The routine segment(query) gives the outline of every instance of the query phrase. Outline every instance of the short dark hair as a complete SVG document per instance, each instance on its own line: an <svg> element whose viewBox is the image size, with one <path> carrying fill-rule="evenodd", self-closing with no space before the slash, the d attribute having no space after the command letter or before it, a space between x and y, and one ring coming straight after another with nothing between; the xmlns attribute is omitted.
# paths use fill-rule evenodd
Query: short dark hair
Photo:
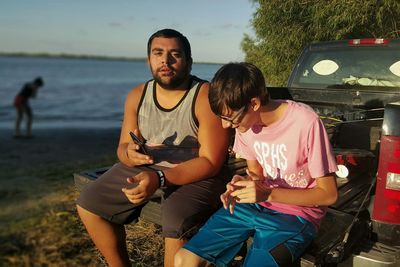
<svg viewBox="0 0 400 267"><path fill-rule="evenodd" d="M44 81L43 81L42 77L36 77L33 82L35 85L39 86L43 86L44 85Z"/></svg>
<svg viewBox="0 0 400 267"><path fill-rule="evenodd" d="M163 29L158 31L151 35L148 41L147 46L147 54L149 58L151 51L151 46L153 39L158 37L169 38L175 38L179 39L183 47L186 59L187 62L192 61L191 47L189 42L187 38L184 35L177 31L172 29Z"/></svg>
<svg viewBox="0 0 400 267"><path fill-rule="evenodd" d="M238 63L229 63L221 67L216 73L210 83L210 88L208 96L212 111L217 115L221 115L225 108L236 111L250 103L252 98L259 97L263 106L269 102L268 92L266 86L264 77L261 71L254 64L243 62Z"/></svg>

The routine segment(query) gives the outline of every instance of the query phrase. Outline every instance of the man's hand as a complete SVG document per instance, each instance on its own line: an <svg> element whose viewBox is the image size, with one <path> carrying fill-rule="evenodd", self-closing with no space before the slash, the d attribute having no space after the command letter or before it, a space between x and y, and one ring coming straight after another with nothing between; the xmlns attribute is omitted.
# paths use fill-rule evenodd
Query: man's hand
<svg viewBox="0 0 400 267"><path fill-rule="evenodd" d="M140 173L135 176L127 178L128 183L135 185L136 183L136 186L132 188L123 188L122 190L125 194L129 201L135 204L138 204L145 201L151 197L159 187L159 181L156 172L150 171L145 171Z"/></svg>
<svg viewBox="0 0 400 267"><path fill-rule="evenodd" d="M237 188L237 189L230 193L230 197L234 199L239 203L256 203L261 202L267 200L270 194L272 189L267 186L263 183L264 177L261 177L247 170L245 171L248 175L246 180L241 180L237 181L232 185Z"/></svg>
<svg viewBox="0 0 400 267"><path fill-rule="evenodd" d="M127 146L126 151L126 155L130 163L135 166L149 164L153 164L153 159L148 155L143 154L138 152L140 148L138 144L137 144L132 140L130 140ZM135 135L140 136L138 129L134 130Z"/></svg>

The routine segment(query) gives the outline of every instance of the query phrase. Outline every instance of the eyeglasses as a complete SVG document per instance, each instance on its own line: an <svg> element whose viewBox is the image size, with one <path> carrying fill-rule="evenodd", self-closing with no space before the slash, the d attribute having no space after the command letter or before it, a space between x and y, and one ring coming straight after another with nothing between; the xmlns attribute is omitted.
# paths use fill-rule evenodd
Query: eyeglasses
<svg viewBox="0 0 400 267"><path fill-rule="evenodd" d="M241 121L242 120L236 121L235 120L237 119L241 117L242 117L243 113L246 111L247 105L239 109L235 115L231 118L222 115L218 115L218 117L227 122L228 122L233 125L238 125Z"/></svg>

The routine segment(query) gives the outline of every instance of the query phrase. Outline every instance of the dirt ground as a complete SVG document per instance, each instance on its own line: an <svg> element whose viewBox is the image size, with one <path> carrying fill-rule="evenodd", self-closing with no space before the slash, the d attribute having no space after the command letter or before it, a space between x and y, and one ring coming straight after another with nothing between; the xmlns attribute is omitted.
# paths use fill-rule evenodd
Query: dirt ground
<svg viewBox="0 0 400 267"><path fill-rule="evenodd" d="M34 138L13 138L12 130L0 130L0 149L1 153L0 162L0 166L8 165L11 168L27 168L41 166L51 163L63 163L67 161L86 161L98 158L104 155L115 154L119 136L119 129L57 129L46 129L34 130Z"/></svg>
<svg viewBox="0 0 400 267"><path fill-rule="evenodd" d="M119 136L119 129L43 129L34 131L35 136L30 139L14 139L11 130L0 129L0 262L0 266L105 266L105 265L80 222L77 216L74 202L77 196L73 183L73 173L88 169L112 165L116 160L115 152ZM160 229L154 225L140 221L137 225L127 225L128 246L133 266L162 266L162 258L163 250Z"/></svg>

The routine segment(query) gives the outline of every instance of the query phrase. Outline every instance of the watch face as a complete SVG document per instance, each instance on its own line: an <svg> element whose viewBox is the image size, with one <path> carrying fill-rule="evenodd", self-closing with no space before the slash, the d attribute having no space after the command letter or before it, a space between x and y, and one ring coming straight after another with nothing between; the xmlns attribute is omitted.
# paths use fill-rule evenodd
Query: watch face
<svg viewBox="0 0 400 267"><path fill-rule="evenodd" d="M347 178L349 174L349 172L348 168L344 165L338 165L338 171L335 172L338 177L343 178Z"/></svg>

